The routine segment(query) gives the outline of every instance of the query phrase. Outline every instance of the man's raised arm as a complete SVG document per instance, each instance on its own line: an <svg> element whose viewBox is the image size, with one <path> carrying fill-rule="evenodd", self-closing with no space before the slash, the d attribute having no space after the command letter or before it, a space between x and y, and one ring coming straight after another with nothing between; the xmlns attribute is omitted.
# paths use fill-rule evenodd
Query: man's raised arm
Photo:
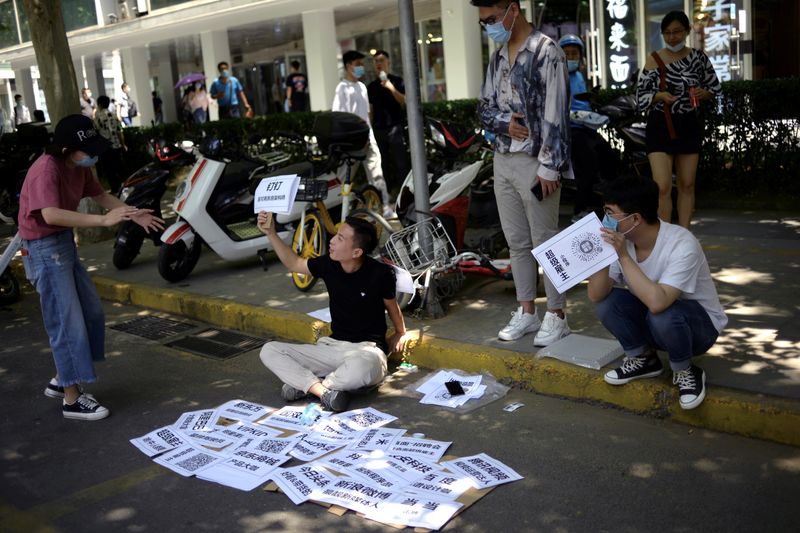
<svg viewBox="0 0 800 533"><path fill-rule="evenodd" d="M299 257L278 235L274 225L273 214L262 211L258 215L258 227L268 238L282 264L290 271L305 275L311 275L307 263L307 259Z"/></svg>

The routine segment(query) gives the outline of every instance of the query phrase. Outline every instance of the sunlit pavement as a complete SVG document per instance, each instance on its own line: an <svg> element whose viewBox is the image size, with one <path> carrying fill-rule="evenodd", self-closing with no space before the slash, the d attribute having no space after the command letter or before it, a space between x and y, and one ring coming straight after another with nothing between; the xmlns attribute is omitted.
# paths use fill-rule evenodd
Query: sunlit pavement
<svg viewBox="0 0 800 533"><path fill-rule="evenodd" d="M155 464L127 441L173 421L180 413L240 398L275 406L280 405L278 381L261 366L256 349L222 362L174 350L155 342L107 328L108 361L98 365L99 382L89 388L113 412L109 419L93 422L63 420L58 402L41 394L53 371L46 335L43 330L36 295L29 288L20 303L1 309L0 390L3 400L0 466L0 530L7 532L59 531L81 533L124 532L397 531L349 514L339 518L313 503L295 507L285 496L261 491L243 492L191 478L183 478ZM419 404L402 390L421 374L389 380L377 394L355 399L354 408L369 405L400 418L392 425L454 443L448 453L463 456L485 451L523 474L524 480L497 488L446 526L445 531L474 532L521 531L795 531L800 518L795 496L800 482L800 449L709 431L514 389L502 399L465 414ZM151 312L143 309L106 302L107 325L112 326ZM502 406L516 400L526 405L513 413L502 412Z"/></svg>

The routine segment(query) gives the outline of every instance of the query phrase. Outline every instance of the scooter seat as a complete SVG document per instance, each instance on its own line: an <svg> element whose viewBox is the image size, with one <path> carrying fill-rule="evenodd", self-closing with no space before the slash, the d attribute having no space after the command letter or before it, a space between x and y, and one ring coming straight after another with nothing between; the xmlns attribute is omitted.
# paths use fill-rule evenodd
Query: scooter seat
<svg viewBox="0 0 800 533"><path fill-rule="evenodd" d="M233 161L227 164L218 184L218 188L225 189L233 189L241 186L245 186L248 182L252 172L263 165L252 161Z"/></svg>
<svg viewBox="0 0 800 533"><path fill-rule="evenodd" d="M286 175L297 175L301 177L313 177L316 175L316 171L320 168L320 165L316 165L309 161L302 161L277 169L262 176L263 178Z"/></svg>

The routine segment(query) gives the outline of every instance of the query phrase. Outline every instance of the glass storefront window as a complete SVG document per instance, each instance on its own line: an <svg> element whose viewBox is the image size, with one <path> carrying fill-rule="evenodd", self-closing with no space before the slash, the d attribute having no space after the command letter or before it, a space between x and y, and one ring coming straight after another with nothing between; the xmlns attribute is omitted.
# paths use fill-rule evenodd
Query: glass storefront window
<svg viewBox="0 0 800 533"><path fill-rule="evenodd" d="M3 48L13 46L19 43L13 0L6 0L0 4L0 48Z"/></svg>
<svg viewBox="0 0 800 533"><path fill-rule="evenodd" d="M19 21L19 32L24 43L31 40L30 30L26 13L25 13L22 0L8 0L0 3L0 48L12 46L20 44L19 37L17 33L17 16ZM97 18L95 0L62 0L61 7L65 28L67 32L97 25ZM14 11L14 4L16 4L16 17Z"/></svg>
<svg viewBox="0 0 800 533"><path fill-rule="evenodd" d="M657 0L659 1L644 2L645 14L645 28L646 50L648 54L664 47L664 42L661 33L661 21L666 14L672 11L684 11L684 0Z"/></svg>
<svg viewBox="0 0 800 533"><path fill-rule="evenodd" d="M184 3L190 0L150 0L150 9L154 11L158 9L169 7L183 3Z"/></svg>

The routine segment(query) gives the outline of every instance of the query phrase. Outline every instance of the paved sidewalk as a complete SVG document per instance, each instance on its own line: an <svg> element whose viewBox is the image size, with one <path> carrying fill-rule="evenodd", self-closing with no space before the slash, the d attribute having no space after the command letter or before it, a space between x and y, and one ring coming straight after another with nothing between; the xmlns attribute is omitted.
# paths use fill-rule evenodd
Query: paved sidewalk
<svg viewBox="0 0 800 533"><path fill-rule="evenodd" d="M601 373L552 360L533 358L532 335L515 342L500 342L495 336L516 306L513 283L472 276L454 300L448 302L447 317L422 323L407 317L408 328L416 330L419 342L410 355L413 362L425 367L456 367L468 370L485 370L541 393L611 404L628 410L652 414L703 427L759 437L800 446L800 329L796 324L800 278L800 214L745 212L700 212L692 229L703 244L730 322L716 346L697 362L707 371L708 396L702 407L686 413L677 406L677 394L669 376L635 382L620 388L604 384ZM308 293L297 292L281 264L274 259L265 273L256 260L233 263L223 261L206 247L194 272L184 281L173 285L160 278L156 265L157 249L147 243L130 269L118 272L111 263L112 241L82 246L79 251L104 298L158 309L257 334L268 333L299 341L312 341L325 327L304 314L328 306L323 284ZM583 283L569 292L567 313L572 331L586 335L610 338L595 317ZM544 297L536 301L542 314ZM562 227L568 225L568 217L562 217Z"/></svg>

